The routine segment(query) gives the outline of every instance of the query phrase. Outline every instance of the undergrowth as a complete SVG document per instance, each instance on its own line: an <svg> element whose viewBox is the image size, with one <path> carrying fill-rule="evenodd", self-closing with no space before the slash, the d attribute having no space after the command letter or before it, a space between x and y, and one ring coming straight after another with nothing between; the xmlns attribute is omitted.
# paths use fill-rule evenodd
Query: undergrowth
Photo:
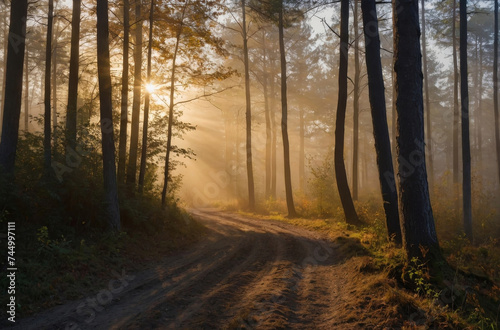
<svg viewBox="0 0 500 330"><path fill-rule="evenodd" d="M119 186L119 196L122 231L117 234L109 232L105 211L102 177L102 161L98 136L101 132L94 126L85 137L84 146L85 152L68 160L65 156L63 143L57 144L53 160L70 168L59 177L55 176L50 179L43 178L43 158L42 135L24 134L19 141L16 163L15 177L0 173L0 226L2 234L7 230L7 222L16 222L16 240L15 255L17 271L16 275L16 319L68 301L85 297L106 287L108 283L117 274L128 273L142 269L149 263L159 261L171 252L197 240L202 236L203 228L177 205L171 192L166 208L162 209L158 189L155 185L154 163L149 163L143 194L134 193L124 184ZM8 287L6 256L0 260L0 287ZM8 295L1 295L0 304L7 304ZM5 239L0 238L2 251L7 251Z"/></svg>
<svg viewBox="0 0 500 330"><path fill-rule="evenodd" d="M321 175L312 184L312 189L320 190L310 199L304 195L298 194L294 196L296 207L301 217L293 219L286 218L286 203L282 200L270 200L260 205L257 213L269 219L278 220L310 229L324 232L332 236L345 235L356 239L370 251L372 265L367 267L386 274L386 278L395 280L397 284L397 291L384 284L387 302L408 307L400 316L406 318L402 327L407 328L421 327L426 328L490 329L498 329L500 324L500 231L499 197L486 187L476 187L473 196L474 240L473 244L464 236L460 210L456 208L457 202L450 195L451 189L444 180L432 192L431 199L439 242L446 262L435 269L417 259L406 260L403 251L388 240L383 207L379 196L363 196L355 204L359 216L365 224L356 228L345 224L344 216L339 198L332 193L332 199L325 200L325 186L332 184Z"/></svg>

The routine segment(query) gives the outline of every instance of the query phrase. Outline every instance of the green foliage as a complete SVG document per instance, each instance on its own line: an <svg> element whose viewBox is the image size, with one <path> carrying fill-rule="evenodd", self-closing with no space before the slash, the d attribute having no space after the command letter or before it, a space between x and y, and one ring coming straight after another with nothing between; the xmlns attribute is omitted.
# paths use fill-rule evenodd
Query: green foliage
<svg viewBox="0 0 500 330"><path fill-rule="evenodd" d="M48 258L55 258L62 259L63 257L71 252L71 241L68 241L63 235L58 239L52 240L49 238L49 234L47 226L41 226L37 231L36 237L39 244L39 248L37 249L39 257Z"/></svg>
<svg viewBox="0 0 500 330"><path fill-rule="evenodd" d="M312 203L297 202L305 208L300 213L309 219L294 219L285 221L311 229L329 232L348 231L348 236L359 240L370 252L378 269L384 270L390 278L398 282L398 292L407 297L414 306L421 305L421 311L417 315L425 315L426 325L440 325L461 328L498 329L500 310L500 247L498 238L500 234L499 197L493 193L493 189L476 178L473 196L473 212L475 241L473 245L464 235L460 209L455 208L461 203L451 198L453 190L446 175L435 185L431 198L440 245L447 264L433 265L434 270L417 258L407 261L404 252L387 241L387 230L385 224L385 215L380 195L371 195L362 191L359 201L355 202L356 210L366 226L350 228L342 222L343 217L336 191L332 161L327 158L321 164L311 167L310 192L314 198ZM268 213L281 212L282 199L266 204ZM318 215L328 218L319 223ZM298 201L307 197L296 195ZM284 220L276 216L272 219Z"/></svg>
<svg viewBox="0 0 500 330"><path fill-rule="evenodd" d="M418 294L426 296L430 298L439 298L439 292L437 292L429 281L430 277L429 270L427 263L423 262L418 258L414 257L409 262L404 269L402 276L402 280L409 280L415 291Z"/></svg>
<svg viewBox="0 0 500 330"><path fill-rule="evenodd" d="M328 153L323 161L318 165L313 165L310 159L309 161L309 165L311 172L311 176L309 183L312 197L314 198L314 202L317 215L322 217L331 216L337 213L338 206L340 205L340 198L337 190L334 170L333 157L333 153Z"/></svg>
<svg viewBox="0 0 500 330"><path fill-rule="evenodd" d="M162 210L154 177L155 165L148 165L151 171L146 177L145 191L142 195L128 196L123 186L119 192L123 233L115 234L108 231L103 207L102 162L98 140L100 131L89 126L89 135L82 139L86 144L81 148L87 151L64 176L61 182L55 178L49 181L43 180L40 172L43 156L42 135L28 134L20 137L15 181L12 177L0 173L0 224L4 225L8 221L17 221L16 234L16 260L21 264L23 270L16 279L18 287L23 289L16 292L19 317L23 317L71 299L82 298L106 285L112 276L111 269L119 272L123 269L130 271L138 270L147 262L159 260L168 252L200 238L204 229L180 209L173 199L169 198L167 208ZM66 164L61 141L59 141L55 160ZM5 288L7 278L3 270L0 274L0 285ZM5 304L6 295L0 301Z"/></svg>

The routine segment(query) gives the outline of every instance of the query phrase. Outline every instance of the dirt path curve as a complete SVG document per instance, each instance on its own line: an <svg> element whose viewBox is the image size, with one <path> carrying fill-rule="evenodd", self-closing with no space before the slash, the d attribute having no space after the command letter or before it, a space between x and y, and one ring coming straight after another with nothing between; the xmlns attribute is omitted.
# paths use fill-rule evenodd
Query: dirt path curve
<svg viewBox="0 0 500 330"><path fill-rule="evenodd" d="M319 234L274 221L253 219L238 215L205 209L191 211L192 215L209 229L207 237L188 250L168 258L155 268L136 274L114 272L117 279L110 281L109 287L80 300L53 309L18 322L15 329L240 329L268 329L285 328L308 329L359 328L365 325L356 318L346 319L350 307L345 300L355 289L351 283L352 278L357 276L352 266L347 266L336 243L326 240Z"/></svg>

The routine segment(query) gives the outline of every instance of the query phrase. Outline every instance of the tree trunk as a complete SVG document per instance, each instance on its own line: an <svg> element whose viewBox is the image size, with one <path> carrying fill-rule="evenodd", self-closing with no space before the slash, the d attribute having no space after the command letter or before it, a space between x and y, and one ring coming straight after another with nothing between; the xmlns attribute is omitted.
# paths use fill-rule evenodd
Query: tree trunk
<svg viewBox="0 0 500 330"><path fill-rule="evenodd" d="M482 39L482 35L479 38L479 62L478 60L479 65L478 100L478 109L477 122L476 124L478 128L477 130L478 152L479 168L479 172L483 174L483 164L482 141L482 109L483 77L484 73L483 68L483 54ZM499 179L500 177L500 170L499 172Z"/></svg>
<svg viewBox="0 0 500 330"><path fill-rule="evenodd" d="M233 165L234 165L233 161L232 152L233 140L234 136L235 135L231 136L232 126L232 120L233 118L232 113L229 109L224 112L224 121L225 143L225 170L227 175L229 179L229 183L228 187L226 191L226 196L228 201L234 198L235 192L233 184L234 184L234 175L235 171L233 169Z"/></svg>
<svg viewBox="0 0 500 330"><path fill-rule="evenodd" d="M108 219L108 223L112 231L119 231L121 228L120 213L117 190L115 159L115 154L114 137L112 115L112 89L110 73L108 22L108 0L99 0L97 3L97 57L99 88L100 110L102 141L103 167L103 173L105 196L106 207Z"/></svg>
<svg viewBox="0 0 500 330"><path fill-rule="evenodd" d="M24 106L24 126L25 132L29 132L29 59L28 52L26 49L25 56L25 82L24 80L25 85Z"/></svg>
<svg viewBox="0 0 500 330"><path fill-rule="evenodd" d="M263 50L263 89L265 108L266 137L265 165L265 195L266 199L270 197L271 193L271 137L272 133L270 108L269 107L269 103L268 84L269 76L267 64L268 59L266 47L266 35L264 31L263 36L262 44Z"/></svg>
<svg viewBox="0 0 500 330"><path fill-rule="evenodd" d="M394 25L394 48L396 81L396 105L398 116L398 132L397 143L399 172L400 216L403 238L403 244L409 261L414 257L425 259L431 259L440 257L439 248L429 196L425 158L423 105L422 82L422 68L419 37L420 31L418 16L418 1L399 2L397 8L393 7Z"/></svg>
<svg viewBox="0 0 500 330"><path fill-rule="evenodd" d="M397 149L396 151L397 142L396 144L397 136L397 119L396 102L397 98L396 94L395 73L393 69L392 70L391 80L392 84L392 119L392 153L393 155L397 155ZM397 161L396 157L393 157L393 168L396 169L397 167ZM394 68L395 60L393 60L392 67L393 68ZM397 176L396 178L396 182L398 180Z"/></svg>
<svg viewBox="0 0 500 330"><path fill-rule="evenodd" d="M68 100L66 120L66 141L70 148L74 149L76 148L77 134L77 108L78 90L79 68L79 52L80 30L81 0L73 0L72 19L71 49L68 88Z"/></svg>
<svg viewBox="0 0 500 330"><path fill-rule="evenodd" d="M52 50L53 12L53 0L49 0L48 9L48 24L46 38L46 52L44 96L44 167L45 175L49 176L51 167L51 119L51 72Z"/></svg>
<svg viewBox="0 0 500 330"><path fill-rule="evenodd" d="M58 135L57 128L58 123L57 112L58 112L57 107L57 49L58 45L57 44L57 32L58 26L57 22L58 21L54 22L55 28L53 40L54 46L53 45L52 66L52 103L53 101L52 108L52 125L53 133L52 135L54 144L53 149L54 154L58 153L57 152L57 133Z"/></svg>
<svg viewBox="0 0 500 330"><path fill-rule="evenodd" d="M54 136L55 138L57 131L56 133L58 123L57 112L58 114L57 106L57 102L58 98L57 93L57 53L55 49L54 48L53 61L52 77L53 83L52 87L53 113L52 123Z"/></svg>
<svg viewBox="0 0 500 330"><path fill-rule="evenodd" d="M494 113L495 135L496 153L497 157L498 175L499 183L500 181L500 123L500 119L498 105L498 27L498 0L495 0L494 5L495 6L494 13L495 17L494 46L494 61L493 66L494 98Z"/></svg>
<svg viewBox="0 0 500 330"><path fill-rule="evenodd" d="M4 5L6 10L5 11L3 17L4 32L3 47L3 71L2 88L1 92L0 115L0 124L2 127L0 127L0 135L3 124L3 115L5 95L6 79L6 66L7 62L8 42L8 32L7 13L8 5L5 1Z"/></svg>
<svg viewBox="0 0 500 330"><path fill-rule="evenodd" d="M245 71L245 88L246 110L246 156L247 174L249 202L249 209L253 211L255 208L255 203L254 180L253 173L252 154L251 131L251 104L250 89L249 66L248 50L247 43L246 18L245 0L241 0L242 14L242 25L243 43L243 47Z"/></svg>
<svg viewBox="0 0 500 330"><path fill-rule="evenodd" d="M461 109L462 149L463 183L463 214L464 230L466 235L472 243L473 242L472 223L471 183L471 156L470 145L469 110L468 76L467 43L467 11L466 13L467 4L467 0L460 0L460 73L461 81L460 85L461 89Z"/></svg>
<svg viewBox="0 0 500 330"><path fill-rule="evenodd" d="M164 183L162 193L162 208L166 208L166 197L168 190L168 183L170 175L170 154L171 150L172 134L174 119L174 103L176 68L176 62L183 26L184 16L189 2L184 6L176 37L176 41L172 61L172 65L170 85L169 111L168 124L166 155L165 159L164 178Z"/></svg>
<svg viewBox="0 0 500 330"><path fill-rule="evenodd" d="M354 59L355 71L353 89L353 146L353 171L352 175L353 183L352 190L353 188L353 200L358 200L358 181L359 167L358 163L359 151L359 105L360 91L359 87L360 77L359 52L359 32L358 30L359 26L358 21L358 0L354 0L354 14L353 12L354 20Z"/></svg>
<svg viewBox="0 0 500 330"><path fill-rule="evenodd" d="M275 97L275 75L274 56L271 60L270 89L270 117L272 130L271 143L271 181L270 196L275 200L277 196L276 194L277 188L277 131L276 120Z"/></svg>
<svg viewBox="0 0 500 330"><path fill-rule="evenodd" d="M359 219L355 209L348 184L344 160L344 148L345 122L347 98L348 94L347 89L348 52L348 32L349 10L349 0L341 0L340 27L340 54L338 84L339 87L337 112L336 117L335 142L334 159L335 174L340 197L347 223L352 224L359 224Z"/></svg>
<svg viewBox="0 0 500 330"><path fill-rule="evenodd" d="M471 124L471 140L471 151L472 163L478 164L478 133L479 129L478 125L478 117L477 119L478 112L479 94L478 90L479 82L479 53L479 36L475 35L474 38L474 54L475 52L474 61L475 66L474 70L473 83L472 81L474 100L474 107L470 111L470 116L474 118Z"/></svg>
<svg viewBox="0 0 500 330"><path fill-rule="evenodd" d="M287 119L287 81L286 58L284 38L283 0L282 0L279 15L279 38L281 70L281 90L282 118L281 123L284 157L284 174L286 198L288 213L288 217L292 218L297 216L294 205L293 196L291 177L289 146Z"/></svg>
<svg viewBox="0 0 500 330"><path fill-rule="evenodd" d="M234 181L234 189L238 199L240 199L242 195L240 189L239 181L240 163L240 152L239 148L240 144L240 127L239 123L240 119L240 110L238 110L236 118L236 128L235 149L235 163L237 167L237 168Z"/></svg>
<svg viewBox="0 0 500 330"><path fill-rule="evenodd" d="M121 107L120 124L119 147L118 174L118 182L123 183L125 178L126 158L127 137L128 121L128 108L129 64L129 32L130 28L129 17L129 0L123 0L123 16L123 27L124 31L123 48L122 78L121 95Z"/></svg>
<svg viewBox="0 0 500 330"><path fill-rule="evenodd" d="M301 192L305 193L305 125L304 110L302 105L299 110L299 152L299 188Z"/></svg>
<svg viewBox="0 0 500 330"><path fill-rule="evenodd" d="M150 92L146 90L145 99L144 112L143 127L142 148L140 168L138 185L139 193L143 193L144 180L145 176L147 156L148 124L149 117L150 97ZM147 82L150 83L151 81L151 73L152 51L153 24L155 2L152 0L151 2L150 13L149 22L150 20L149 33L148 47L147 70Z"/></svg>
<svg viewBox="0 0 500 330"><path fill-rule="evenodd" d="M380 58L380 43L377 14L376 9L375 0L362 0L361 6L363 17L366 54L365 58L368 77L369 94L372 118L380 186L382 192L383 204L386 216L386 223L389 239L394 241L397 245L402 245L402 239L398 207L398 199L391 150L391 146L387 121L386 105L384 89L384 83L382 67Z"/></svg>
<svg viewBox="0 0 500 330"><path fill-rule="evenodd" d="M459 78L458 67L457 53L456 38L456 2L457 0L453 0L453 10L452 33L453 57L454 79L454 87L453 91L454 99L453 131L453 171L454 199L456 199L456 212L458 212L459 206L459 199L458 201L459 193L459 159L458 132L459 118L460 114L459 113L458 90L458 82Z"/></svg>
<svg viewBox="0 0 500 330"><path fill-rule="evenodd" d="M434 168L433 164L432 141L432 132L431 109L429 89L429 76L427 66L426 36L426 27L425 8L425 4L424 0L421 0L422 14L422 56L423 60L424 80L425 109L426 125L426 145L428 153L429 179L429 183L432 188L434 181Z"/></svg>
<svg viewBox="0 0 500 330"><path fill-rule="evenodd" d="M141 88L142 82L141 71L142 65L142 27L141 4L141 0L137 0L135 8L135 16L136 22L135 37L134 60L134 87L133 94L132 117L130 141L129 160L127 170L126 179L129 186L129 192L132 193L135 187L136 179L138 151L139 124L140 116Z"/></svg>

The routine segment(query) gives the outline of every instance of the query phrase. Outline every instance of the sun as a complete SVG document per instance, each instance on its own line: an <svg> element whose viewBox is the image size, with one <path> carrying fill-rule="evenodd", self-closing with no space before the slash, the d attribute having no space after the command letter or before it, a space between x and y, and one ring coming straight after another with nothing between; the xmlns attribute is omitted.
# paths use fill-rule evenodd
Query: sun
<svg viewBox="0 0 500 330"><path fill-rule="evenodd" d="M147 83L145 86L146 89L149 94L150 92L150 94L154 92L157 88L157 86L151 83Z"/></svg>

